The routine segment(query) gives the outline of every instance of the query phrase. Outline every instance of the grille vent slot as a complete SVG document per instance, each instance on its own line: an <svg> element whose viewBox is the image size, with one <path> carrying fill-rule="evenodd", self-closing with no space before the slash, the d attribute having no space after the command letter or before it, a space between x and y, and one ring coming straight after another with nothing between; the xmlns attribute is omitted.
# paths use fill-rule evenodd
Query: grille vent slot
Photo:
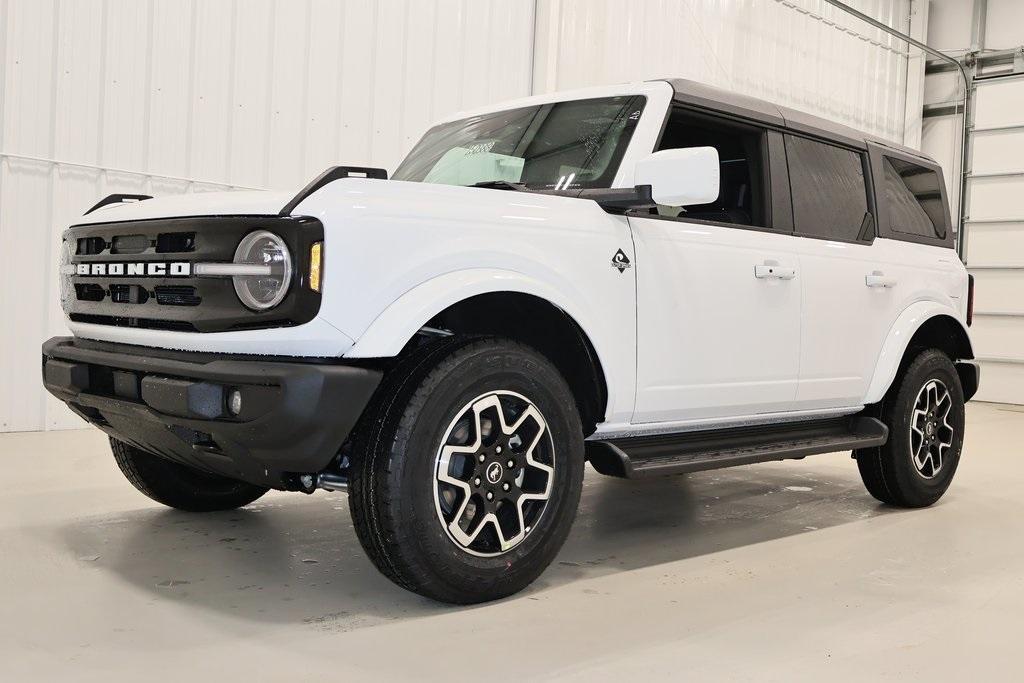
<svg viewBox="0 0 1024 683"><path fill-rule="evenodd" d="M104 300L106 293L105 289L99 285L95 284L75 284L76 298L81 301L85 301L98 302Z"/></svg>
<svg viewBox="0 0 1024 683"><path fill-rule="evenodd" d="M155 295L158 303L162 305L181 306L197 306L201 304L202 298L196 294L196 288L191 286L157 286L155 289Z"/></svg>
<svg viewBox="0 0 1024 683"><path fill-rule="evenodd" d="M103 237L94 236L92 237L79 238L77 242L76 255L94 255L102 253L106 247L106 243Z"/></svg>
<svg viewBox="0 0 1024 683"><path fill-rule="evenodd" d="M145 252L151 245L150 239L144 235L121 235L113 237L110 254L139 254Z"/></svg>
<svg viewBox="0 0 1024 683"><path fill-rule="evenodd" d="M149 292L143 287L138 285L128 285L116 284L110 286L111 299L114 303L145 304L150 298Z"/></svg>
<svg viewBox="0 0 1024 683"><path fill-rule="evenodd" d="M195 251L196 245L196 232L177 232L175 233L162 233L157 236L156 249L156 253L185 253Z"/></svg>
<svg viewBox="0 0 1024 683"><path fill-rule="evenodd" d="M74 322L120 326L173 331L195 332L196 328L192 323L185 321L164 320L129 317L73 313L69 317Z"/></svg>

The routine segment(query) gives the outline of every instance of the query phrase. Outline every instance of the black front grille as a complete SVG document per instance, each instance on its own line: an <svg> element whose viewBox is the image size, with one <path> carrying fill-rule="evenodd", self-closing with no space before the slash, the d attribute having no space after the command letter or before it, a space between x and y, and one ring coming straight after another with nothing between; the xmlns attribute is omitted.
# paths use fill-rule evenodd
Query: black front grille
<svg viewBox="0 0 1024 683"><path fill-rule="evenodd" d="M315 218L283 216L204 216L72 226L64 236L73 245L75 274L69 276L74 286L74 299L65 302L71 320L98 324L184 331L213 332L240 329L258 329L302 324L313 319L319 310L321 295L308 288L310 245L323 239L323 225ZM187 272L191 263L231 263L240 240L254 230L268 230L283 237L294 259L294 278L285 299L270 311L252 312L239 301L231 277L176 276L175 272ZM163 263L165 276L148 275L154 262ZM76 271L84 265L89 265L81 275Z"/></svg>

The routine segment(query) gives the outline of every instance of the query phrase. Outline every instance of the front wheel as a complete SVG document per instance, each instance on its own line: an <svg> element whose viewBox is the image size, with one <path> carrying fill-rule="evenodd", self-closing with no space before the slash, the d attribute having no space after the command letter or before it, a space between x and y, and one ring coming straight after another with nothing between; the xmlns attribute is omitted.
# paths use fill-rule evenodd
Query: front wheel
<svg viewBox="0 0 1024 683"><path fill-rule="evenodd" d="M533 581L550 564L569 532L581 493L584 461L582 431L573 396L561 375L544 356L525 346L506 340L489 338L474 340L447 339L414 353L390 373L355 443L349 494L350 507L357 535L375 565L396 584L439 601L467 604L497 599L517 592Z"/></svg>
<svg viewBox="0 0 1024 683"><path fill-rule="evenodd" d="M964 438L965 410L963 393L958 374L951 360L941 351L930 349L922 352L913 359L898 378L883 403L882 419L889 428L889 439L884 446L856 451L855 455L862 478L869 492L881 502L902 507L926 507L937 501L950 485L958 465Z"/></svg>

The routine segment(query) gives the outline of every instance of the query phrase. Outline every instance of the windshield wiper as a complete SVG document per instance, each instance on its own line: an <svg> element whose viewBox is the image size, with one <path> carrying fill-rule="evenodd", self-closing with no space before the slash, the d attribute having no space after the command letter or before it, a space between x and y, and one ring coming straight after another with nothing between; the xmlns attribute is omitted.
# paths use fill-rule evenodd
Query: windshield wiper
<svg viewBox="0 0 1024 683"><path fill-rule="evenodd" d="M472 184L470 187L519 191L529 191L525 184L502 180L489 180Z"/></svg>

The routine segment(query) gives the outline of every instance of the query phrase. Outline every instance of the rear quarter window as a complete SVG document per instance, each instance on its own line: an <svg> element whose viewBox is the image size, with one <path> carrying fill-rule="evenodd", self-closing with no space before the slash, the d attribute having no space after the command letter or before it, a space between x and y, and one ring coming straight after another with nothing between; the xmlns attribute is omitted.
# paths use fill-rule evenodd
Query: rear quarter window
<svg viewBox="0 0 1024 683"><path fill-rule="evenodd" d="M882 163L883 175L882 183L885 202L888 208L889 228L896 233L944 240L947 236L946 214L940 176L936 171L908 161L885 156Z"/></svg>

